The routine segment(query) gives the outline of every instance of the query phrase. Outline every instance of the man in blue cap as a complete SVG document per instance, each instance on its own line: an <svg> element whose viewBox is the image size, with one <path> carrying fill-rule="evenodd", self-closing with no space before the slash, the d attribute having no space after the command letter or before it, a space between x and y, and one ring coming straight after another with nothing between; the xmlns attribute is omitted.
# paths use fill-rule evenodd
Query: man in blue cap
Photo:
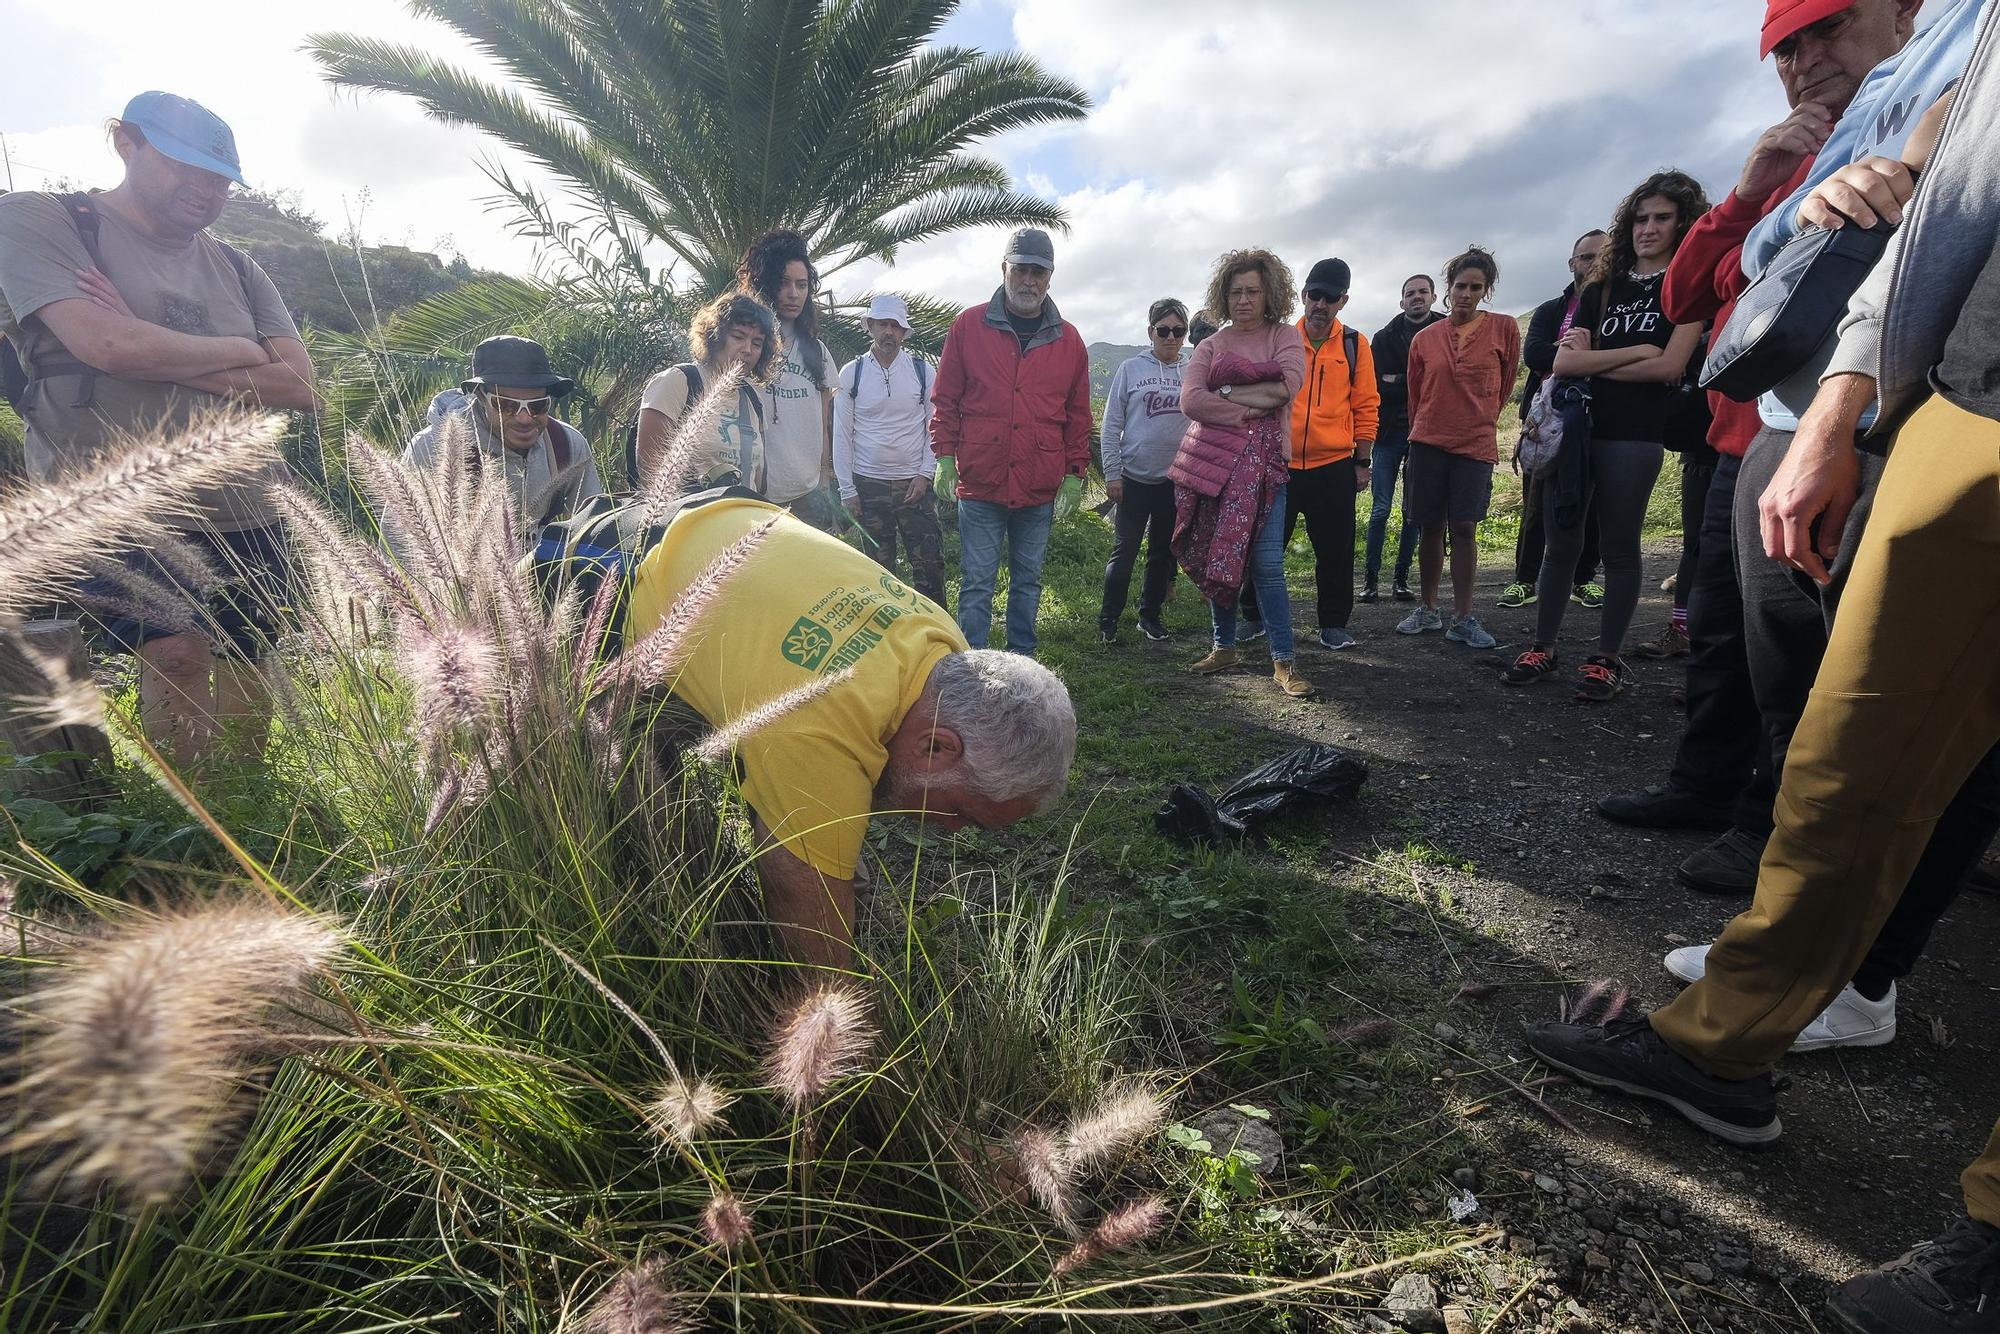
<svg viewBox="0 0 2000 1334"><path fill-rule="evenodd" d="M46 484L87 465L122 433L172 427L226 398L277 408L313 409L313 369L294 323L269 277L246 255L208 235L241 171L233 135L225 122L193 101L159 91L134 97L110 132L125 178L112 190L88 194L13 193L0 198L0 328L8 343L7 391L26 423L29 478ZM145 605L132 592L142 581L96 578L78 592L111 645L136 653L140 661L142 717L151 736L186 761L200 758L232 717L244 720L238 738L247 748L261 749L266 714L253 660L268 649L276 628L267 612L288 600L285 543L265 487L282 469L274 467L206 492L184 532L228 577L209 607L212 635L181 632L188 617ZM172 586L176 581L146 554L132 553L127 564Z"/></svg>

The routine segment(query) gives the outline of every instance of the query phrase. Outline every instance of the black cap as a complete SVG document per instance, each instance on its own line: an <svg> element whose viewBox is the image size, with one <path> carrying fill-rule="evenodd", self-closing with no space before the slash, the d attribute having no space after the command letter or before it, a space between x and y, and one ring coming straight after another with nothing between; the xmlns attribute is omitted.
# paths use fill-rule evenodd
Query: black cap
<svg viewBox="0 0 2000 1334"><path fill-rule="evenodd" d="M1305 294L1321 293L1333 299L1349 293L1351 282L1351 270L1346 262L1337 258L1326 258L1315 263L1309 273L1302 290Z"/></svg>
<svg viewBox="0 0 2000 1334"><path fill-rule="evenodd" d="M553 374L545 347L536 341L518 336L501 335L487 338L477 345L473 353L472 376L460 384L464 390L497 387L543 388L559 399L574 390L574 380Z"/></svg>

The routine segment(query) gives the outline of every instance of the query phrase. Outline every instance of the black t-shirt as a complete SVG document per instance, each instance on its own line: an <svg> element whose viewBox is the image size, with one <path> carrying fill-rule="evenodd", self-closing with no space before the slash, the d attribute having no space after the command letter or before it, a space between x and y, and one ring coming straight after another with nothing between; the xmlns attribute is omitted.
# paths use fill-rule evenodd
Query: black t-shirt
<svg viewBox="0 0 2000 1334"><path fill-rule="evenodd" d="M1942 360L1935 376L1946 398L1960 407L1991 419L2000 419L2000 357L1996 357L1996 347L2000 347L2000 249L1989 235L1982 243L1992 247L1961 308L1956 323L1946 340Z"/></svg>
<svg viewBox="0 0 2000 1334"><path fill-rule="evenodd" d="M1666 347L1674 328L1660 307L1663 273L1644 278L1622 275L1611 280L1608 293L1601 296L1596 284L1586 288L1579 298L1577 323L1592 328L1594 351L1605 351L1640 346ZM1664 440L1667 413L1675 387L1663 384L1622 382L1594 376L1591 382L1592 437L1598 440L1627 440L1659 443Z"/></svg>
<svg viewBox="0 0 2000 1334"><path fill-rule="evenodd" d="M1006 317L1020 345L1021 351L1025 353L1029 342L1040 331L1044 317L1039 313L1032 316L1023 316L1015 314L1011 309L1005 311Z"/></svg>

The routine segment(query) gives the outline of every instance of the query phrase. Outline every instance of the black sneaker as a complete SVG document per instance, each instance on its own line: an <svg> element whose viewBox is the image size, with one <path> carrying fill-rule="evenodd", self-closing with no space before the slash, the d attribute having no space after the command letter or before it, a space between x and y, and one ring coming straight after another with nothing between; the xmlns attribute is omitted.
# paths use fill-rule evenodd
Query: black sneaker
<svg viewBox="0 0 2000 1334"><path fill-rule="evenodd" d="M1624 664L1618 659L1602 655L1592 655L1581 665L1575 696L1580 701L1596 703L1610 702L1626 689L1629 679Z"/></svg>
<svg viewBox="0 0 2000 1334"><path fill-rule="evenodd" d="M1719 832L1732 828L1733 820L1729 806L1708 801L1682 790L1666 786L1652 786L1635 793L1614 795L1601 799L1595 806L1599 815L1613 822L1632 827L1658 829L1684 829Z"/></svg>
<svg viewBox="0 0 2000 1334"><path fill-rule="evenodd" d="M1406 576L1398 576L1395 580L1392 587L1392 596L1395 602L1412 602L1416 600L1416 595L1409 585Z"/></svg>
<svg viewBox="0 0 2000 1334"><path fill-rule="evenodd" d="M2000 1228L1968 1218L1961 1220L1939 1237L1874 1270L1851 1278L1831 1295L1826 1306L1837 1327L1852 1334L2000 1334Z"/></svg>
<svg viewBox="0 0 2000 1334"><path fill-rule="evenodd" d="M1115 625L1101 623L1098 630L1098 636L1101 643L1107 645L1115 644L1117 640L1116 629Z"/></svg>
<svg viewBox="0 0 2000 1334"><path fill-rule="evenodd" d="M1773 1083L1769 1073L1745 1080L1723 1080L1705 1073L1665 1044L1645 1017L1618 1019L1606 1027L1549 1021L1531 1025L1527 1039L1530 1049L1545 1063L1596 1086L1613 1089L1665 1103L1702 1130L1731 1143L1748 1146L1769 1144L1781 1136L1782 1126L1777 1115Z"/></svg>
<svg viewBox="0 0 2000 1334"><path fill-rule="evenodd" d="M1262 620L1250 620L1246 619L1239 622L1237 634L1237 643L1239 647L1244 644L1266 636L1267 630Z"/></svg>
<svg viewBox="0 0 2000 1334"><path fill-rule="evenodd" d="M1381 599L1376 582L1371 580L1365 582L1356 599L1358 603L1369 605L1375 604Z"/></svg>
<svg viewBox="0 0 2000 1334"><path fill-rule="evenodd" d="M1752 835L1732 827L1714 841L1683 860L1678 867L1678 878L1683 885L1698 892L1714 894L1750 894L1756 889L1759 867L1768 836Z"/></svg>
<svg viewBox="0 0 2000 1334"><path fill-rule="evenodd" d="M1170 634L1157 616L1141 615L1138 619L1139 629L1146 639L1155 642L1164 642L1172 639Z"/></svg>
<svg viewBox="0 0 2000 1334"><path fill-rule="evenodd" d="M1525 685L1539 680L1557 671L1558 661L1555 651L1531 647L1517 657L1513 664L1502 673L1502 682L1512 685Z"/></svg>

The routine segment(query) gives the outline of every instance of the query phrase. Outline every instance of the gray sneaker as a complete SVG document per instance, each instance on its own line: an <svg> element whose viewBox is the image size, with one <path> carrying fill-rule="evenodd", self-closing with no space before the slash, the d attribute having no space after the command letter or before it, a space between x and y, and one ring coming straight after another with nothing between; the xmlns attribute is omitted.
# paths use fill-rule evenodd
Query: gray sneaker
<svg viewBox="0 0 2000 1334"><path fill-rule="evenodd" d="M1490 649L1496 646L1497 640L1483 628L1476 617L1469 615L1454 622L1445 637L1450 641L1462 643L1473 649Z"/></svg>
<svg viewBox="0 0 2000 1334"><path fill-rule="evenodd" d="M1322 648L1338 651L1354 647L1358 641L1345 628L1325 627L1318 632L1317 641Z"/></svg>
<svg viewBox="0 0 2000 1334"><path fill-rule="evenodd" d="M1420 604L1396 626L1397 633L1408 635L1415 635L1443 628L1442 616L1438 609L1424 606Z"/></svg>

